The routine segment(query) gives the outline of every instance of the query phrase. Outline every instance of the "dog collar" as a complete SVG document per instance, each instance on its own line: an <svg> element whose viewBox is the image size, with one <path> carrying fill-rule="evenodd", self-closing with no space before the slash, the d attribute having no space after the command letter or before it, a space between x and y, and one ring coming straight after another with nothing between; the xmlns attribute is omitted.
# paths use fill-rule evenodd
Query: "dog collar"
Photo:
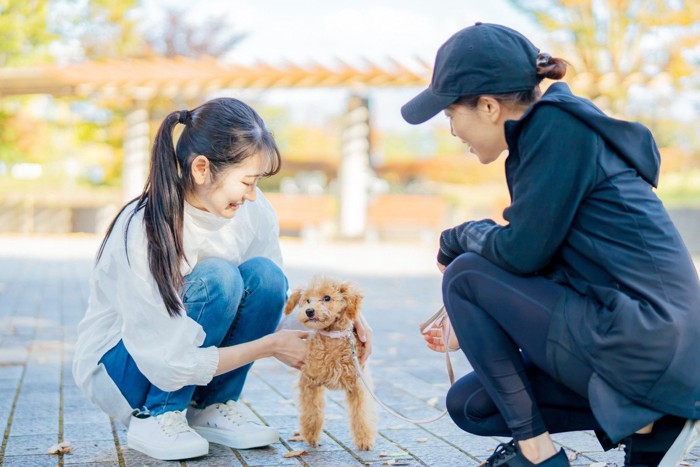
<svg viewBox="0 0 700 467"><path fill-rule="evenodd" d="M340 331L330 331L318 330L317 332L327 337L334 338L341 338L349 336L351 332L350 330Z"/></svg>

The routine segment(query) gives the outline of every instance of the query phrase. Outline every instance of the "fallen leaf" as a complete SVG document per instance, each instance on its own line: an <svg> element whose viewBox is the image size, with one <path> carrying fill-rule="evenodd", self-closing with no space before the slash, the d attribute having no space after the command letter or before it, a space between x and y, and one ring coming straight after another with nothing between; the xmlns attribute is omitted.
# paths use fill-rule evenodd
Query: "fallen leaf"
<svg viewBox="0 0 700 467"><path fill-rule="evenodd" d="M294 450L296 451L291 451L283 455L284 458L288 458L301 456L307 454L307 452L303 450Z"/></svg>
<svg viewBox="0 0 700 467"><path fill-rule="evenodd" d="M428 441L428 438L417 438L416 441L420 443L424 443Z"/></svg>
<svg viewBox="0 0 700 467"><path fill-rule="evenodd" d="M568 460L571 462L577 459L581 453L579 452L574 451L568 455Z"/></svg>
<svg viewBox="0 0 700 467"><path fill-rule="evenodd" d="M433 397L427 401L427 404L432 407L436 407L437 403L438 403L439 399L438 397Z"/></svg>
<svg viewBox="0 0 700 467"><path fill-rule="evenodd" d="M63 442L62 442L52 446L48 449L48 453L51 454L56 455L70 453L71 453L72 450L70 441L65 441Z"/></svg>
<svg viewBox="0 0 700 467"><path fill-rule="evenodd" d="M381 453L377 456L381 458L392 457L402 457L406 455L406 453L404 452L400 452L396 453Z"/></svg>
<svg viewBox="0 0 700 467"><path fill-rule="evenodd" d="M301 435L297 434L295 434L295 435L287 439L287 441L296 442L305 441L303 437Z"/></svg>
<svg viewBox="0 0 700 467"><path fill-rule="evenodd" d="M607 465L607 463L605 462L597 462L589 464L589 467L606 467Z"/></svg>

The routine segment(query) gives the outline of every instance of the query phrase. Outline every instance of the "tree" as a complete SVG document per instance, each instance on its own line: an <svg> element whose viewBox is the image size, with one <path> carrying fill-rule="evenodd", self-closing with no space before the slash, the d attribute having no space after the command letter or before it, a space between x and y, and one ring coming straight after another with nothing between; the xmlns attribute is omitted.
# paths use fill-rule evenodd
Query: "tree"
<svg viewBox="0 0 700 467"><path fill-rule="evenodd" d="M130 14L137 6L137 0L52 0L50 4L51 21L48 25L50 29L58 38L56 48L64 53L61 61L78 61L111 58L111 59L138 56L143 54L146 45L143 36L138 32L136 19Z"/></svg>
<svg viewBox="0 0 700 467"><path fill-rule="evenodd" d="M677 87L683 83L683 79L689 77L696 66L685 54L700 43L700 2L692 0L511 0L512 4L529 15L547 30L565 37L570 48L561 51L562 56L571 62L573 70L569 70L569 79L576 91L587 96L615 114L624 115L626 111L628 92L632 86L640 86L652 89L667 84Z"/></svg>
<svg viewBox="0 0 700 467"><path fill-rule="evenodd" d="M168 57L182 56L193 58L198 58L206 56L221 57L228 53L246 36L231 29L230 21L224 16L209 16L198 25L187 20L188 15L184 11L174 8L168 8L165 12L165 16L161 33L157 35L153 35L148 38L149 43L157 55Z"/></svg>
<svg viewBox="0 0 700 467"><path fill-rule="evenodd" d="M55 36L47 31L47 14L49 0L0 0L0 67L31 65L44 60L48 57L48 46Z"/></svg>

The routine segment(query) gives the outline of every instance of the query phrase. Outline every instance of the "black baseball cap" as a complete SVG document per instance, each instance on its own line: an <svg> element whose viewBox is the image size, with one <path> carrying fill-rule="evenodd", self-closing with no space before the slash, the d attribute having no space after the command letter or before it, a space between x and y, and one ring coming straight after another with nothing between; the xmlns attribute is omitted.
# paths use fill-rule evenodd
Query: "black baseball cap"
<svg viewBox="0 0 700 467"><path fill-rule="evenodd" d="M427 121L463 96L509 93L533 89L541 80L537 76L536 62L539 51L528 39L518 32L505 26L479 22L472 26L462 29L449 38L440 48L437 53L431 83L429 87L404 105L401 109L402 116L408 123L417 124Z"/></svg>

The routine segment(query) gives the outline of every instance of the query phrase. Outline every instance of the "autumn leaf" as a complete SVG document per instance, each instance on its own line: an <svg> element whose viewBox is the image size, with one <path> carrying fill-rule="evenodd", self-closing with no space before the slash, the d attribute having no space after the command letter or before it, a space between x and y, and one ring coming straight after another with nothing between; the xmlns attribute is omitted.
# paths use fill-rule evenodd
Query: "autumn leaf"
<svg viewBox="0 0 700 467"><path fill-rule="evenodd" d="M72 451L71 443L69 441L65 441L52 446L48 449L48 453L53 455L66 454L71 453Z"/></svg>

